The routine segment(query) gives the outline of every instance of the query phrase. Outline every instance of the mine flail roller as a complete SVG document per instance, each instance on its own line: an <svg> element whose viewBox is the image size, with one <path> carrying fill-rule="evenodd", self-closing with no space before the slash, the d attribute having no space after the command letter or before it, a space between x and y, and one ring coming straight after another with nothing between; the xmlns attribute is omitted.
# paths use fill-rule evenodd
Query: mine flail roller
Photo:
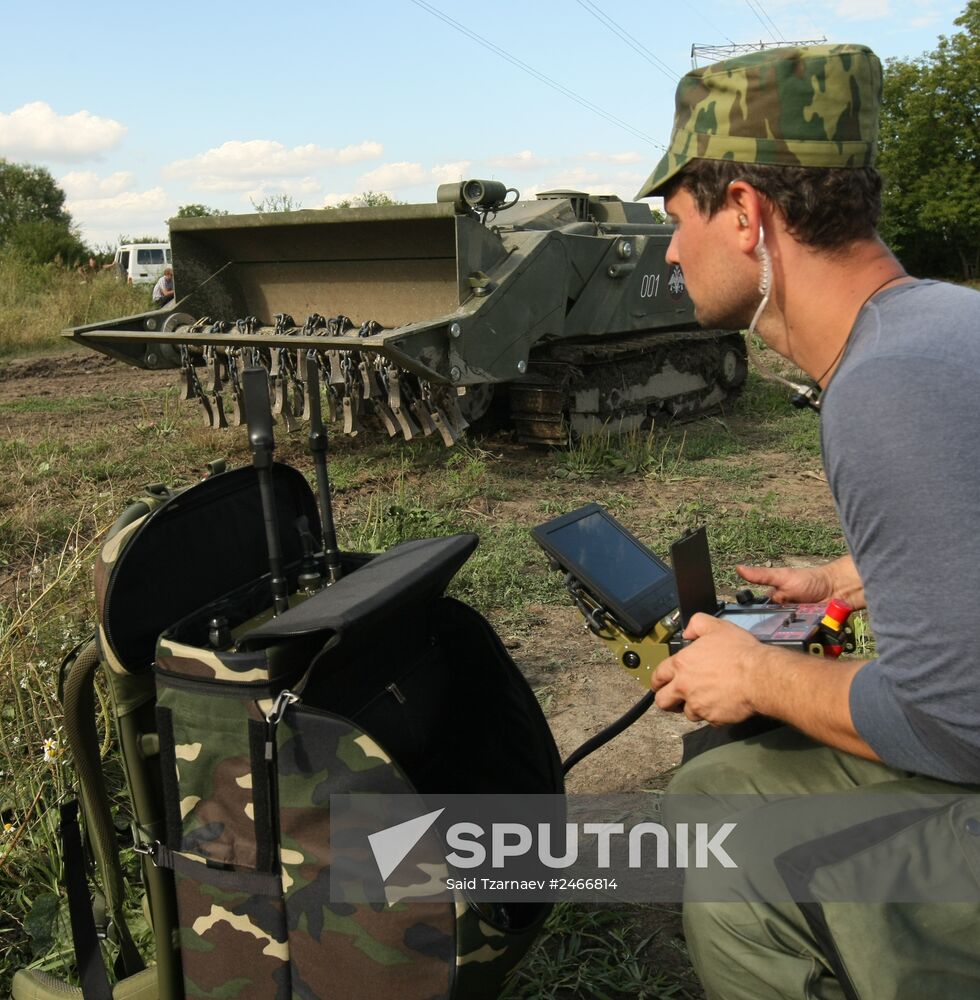
<svg viewBox="0 0 980 1000"><path fill-rule="evenodd" d="M738 392L746 376L745 344L739 332L699 329L680 269L664 260L672 228L656 223L648 205L570 191L550 191L528 201L496 181L473 180L439 187L436 203L170 220L176 299L169 308L66 330L65 335L138 368L180 368L185 398L198 400L210 425L217 427L244 422L242 371L258 362L270 369L274 411L287 430L297 426L310 407L305 358L317 359L326 410L352 436L370 428L407 439L436 433L449 445L491 409L507 417L522 440L556 444L604 430L619 432L647 427L655 420L694 416L715 408Z"/></svg>

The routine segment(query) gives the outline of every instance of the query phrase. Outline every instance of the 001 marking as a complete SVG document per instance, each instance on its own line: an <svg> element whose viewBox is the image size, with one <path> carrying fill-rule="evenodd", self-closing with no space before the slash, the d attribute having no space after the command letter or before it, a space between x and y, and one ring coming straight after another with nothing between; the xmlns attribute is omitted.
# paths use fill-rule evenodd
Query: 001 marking
<svg viewBox="0 0 980 1000"><path fill-rule="evenodd" d="M660 278L660 274L649 273L642 276L640 286L640 298L651 298L657 296L659 292Z"/></svg>

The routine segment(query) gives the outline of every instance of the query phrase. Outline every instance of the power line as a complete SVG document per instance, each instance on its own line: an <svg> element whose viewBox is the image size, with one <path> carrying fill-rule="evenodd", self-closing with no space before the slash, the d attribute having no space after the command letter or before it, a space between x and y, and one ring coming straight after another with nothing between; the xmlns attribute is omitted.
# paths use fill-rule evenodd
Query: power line
<svg viewBox="0 0 980 1000"><path fill-rule="evenodd" d="M523 71L611 123L623 129L636 137L661 149L667 149L661 143L572 91L564 86L463 25L423 0L410 0L414 4Z"/></svg>
<svg viewBox="0 0 980 1000"><path fill-rule="evenodd" d="M763 5L762 0L752 0L762 13L776 35L781 42L785 42L785 37L776 25L766 9Z"/></svg>
<svg viewBox="0 0 980 1000"><path fill-rule="evenodd" d="M798 0L797 5L802 8L807 18L810 22L816 32L820 33L820 28L816 23L811 13L810 7L807 3L803 3Z"/></svg>
<svg viewBox="0 0 980 1000"><path fill-rule="evenodd" d="M760 14L756 9L751 0L745 0L746 4L766 31L770 34L775 41L779 41L776 35L766 23Z"/></svg>
<svg viewBox="0 0 980 1000"><path fill-rule="evenodd" d="M709 24L714 28L717 29L717 25L706 16L691 3L686 0L684 0L685 5L693 12L699 16L702 20ZM722 35L723 38L732 45L736 44L734 40L723 34Z"/></svg>
<svg viewBox="0 0 980 1000"><path fill-rule="evenodd" d="M679 79L679 75L647 48L630 36L628 32L607 15L591 0L577 0L580 6L599 21L604 24L615 34L638 53L659 71L675 82Z"/></svg>

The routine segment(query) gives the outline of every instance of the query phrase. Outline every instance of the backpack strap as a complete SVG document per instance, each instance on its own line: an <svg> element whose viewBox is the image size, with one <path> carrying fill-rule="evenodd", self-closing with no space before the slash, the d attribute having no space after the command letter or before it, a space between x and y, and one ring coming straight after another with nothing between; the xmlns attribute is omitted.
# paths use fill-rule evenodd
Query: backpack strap
<svg viewBox="0 0 980 1000"><path fill-rule="evenodd" d="M103 774L95 715L94 680L99 661L95 638L91 638L70 654L63 668L63 688L62 699L66 739L74 761L77 776L79 797L87 833L87 839L97 866L107 914L119 951L116 971L121 979L142 970L145 966L124 919L125 883L119 859L116 835ZM70 865L66 854L66 880L71 878L72 867L77 868L87 902L84 857L79 865ZM66 851L71 850L69 824L69 837L62 837ZM81 851L81 841L76 818L74 826ZM71 906L71 882L67 881ZM75 934L74 913L71 920Z"/></svg>
<svg viewBox="0 0 980 1000"><path fill-rule="evenodd" d="M84 1000L111 1000L112 994L99 946L86 875L86 865L78 819L78 801L74 800L60 805L61 822L60 829L65 870L65 878L76 963Z"/></svg>

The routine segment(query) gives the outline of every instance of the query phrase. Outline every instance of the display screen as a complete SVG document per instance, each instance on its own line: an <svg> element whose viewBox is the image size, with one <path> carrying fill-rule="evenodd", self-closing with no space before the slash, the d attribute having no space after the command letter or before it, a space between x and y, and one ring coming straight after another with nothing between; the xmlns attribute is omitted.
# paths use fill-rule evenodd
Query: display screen
<svg viewBox="0 0 980 1000"><path fill-rule="evenodd" d="M778 609L768 612L756 612L725 614L725 620L734 624L746 630L751 631L757 626L761 624L770 622L774 616L785 617L786 611L782 609Z"/></svg>
<svg viewBox="0 0 980 1000"><path fill-rule="evenodd" d="M612 612L626 630L633 636L644 635L662 618L677 607L677 595L672 571L602 508L594 503L533 529L533 536L553 557L558 565L567 571L608 611Z"/></svg>
<svg viewBox="0 0 980 1000"><path fill-rule="evenodd" d="M607 594L615 595L620 601L628 602L669 574L667 568L652 560L649 554L599 512L594 512L550 532L549 537L574 567L584 573Z"/></svg>

